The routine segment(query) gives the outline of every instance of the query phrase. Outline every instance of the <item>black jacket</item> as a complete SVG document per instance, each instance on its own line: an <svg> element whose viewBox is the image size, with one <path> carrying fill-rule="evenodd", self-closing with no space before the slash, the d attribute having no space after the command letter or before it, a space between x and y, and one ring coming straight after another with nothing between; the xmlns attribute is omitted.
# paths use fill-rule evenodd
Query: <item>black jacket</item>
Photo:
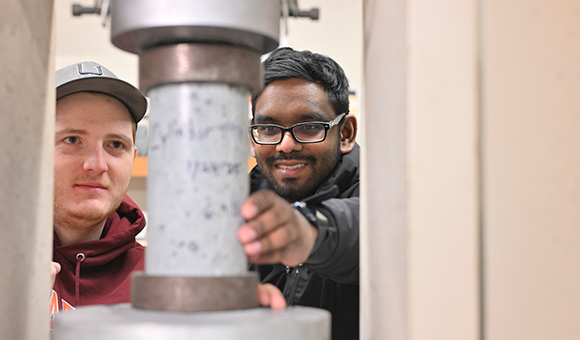
<svg viewBox="0 0 580 340"><path fill-rule="evenodd" d="M298 267L290 268L281 264L271 265L253 265L251 269L258 270L262 282L275 284L283 293L289 305L297 305L317 307L330 311L332 315L332 340L350 340L359 338L359 161L360 147L356 145L350 153L343 155L341 162L328 178L323 182L315 194L303 200L308 207L325 216L329 223L319 223L317 240L308 260ZM250 173L252 192L269 187L257 166Z"/></svg>

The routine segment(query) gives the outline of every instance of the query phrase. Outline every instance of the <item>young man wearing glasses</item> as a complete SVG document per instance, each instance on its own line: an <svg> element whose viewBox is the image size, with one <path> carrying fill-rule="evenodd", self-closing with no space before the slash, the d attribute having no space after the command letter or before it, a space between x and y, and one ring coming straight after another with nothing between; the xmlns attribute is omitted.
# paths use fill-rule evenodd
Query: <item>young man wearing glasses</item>
<svg viewBox="0 0 580 340"><path fill-rule="evenodd" d="M250 261L255 264L263 282L272 283L282 290L289 305L303 305L328 309L332 315L332 339L359 339L359 147L355 142L357 127L356 117L349 115L348 81L341 67L331 58L307 51L295 51L289 48L275 50L264 63L265 89L252 100L253 116L250 129L252 155L256 158L257 165L251 172L252 194L242 207L242 214L247 222L239 231L238 236Z"/></svg>

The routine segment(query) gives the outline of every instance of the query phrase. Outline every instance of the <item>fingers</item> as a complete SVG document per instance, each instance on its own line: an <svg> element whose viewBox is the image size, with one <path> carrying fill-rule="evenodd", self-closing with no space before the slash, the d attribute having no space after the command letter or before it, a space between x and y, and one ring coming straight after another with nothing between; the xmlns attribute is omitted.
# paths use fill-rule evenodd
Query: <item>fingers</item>
<svg viewBox="0 0 580 340"><path fill-rule="evenodd" d="M61 268L61 266L58 262L54 262L54 260L51 264L51 275L52 283L51 287L54 286L55 278L56 280L56 275L60 272Z"/></svg>
<svg viewBox="0 0 580 340"><path fill-rule="evenodd" d="M263 236L273 232L277 229L290 222L294 218L293 213L293 208L273 205L270 209L263 211L253 219L247 221L245 225L241 229L239 233L240 241L245 244L254 241L263 237Z"/></svg>
<svg viewBox="0 0 580 340"><path fill-rule="evenodd" d="M296 229L287 227L288 224L295 223L294 218L294 211L290 208L282 214L279 212L269 212L255 220L247 223L243 231L251 230L252 239L246 239L245 247L248 255L253 255L262 252L266 253L274 250L283 248L295 242L298 236ZM247 231L244 235L248 235Z"/></svg>
<svg viewBox="0 0 580 340"><path fill-rule="evenodd" d="M246 220L252 220L262 212L267 210L271 207L275 200L278 195L271 191L267 190L260 190L251 195L247 199L242 206L241 211L242 217Z"/></svg>
<svg viewBox="0 0 580 340"><path fill-rule="evenodd" d="M316 228L311 224L285 200L271 191L258 191L249 197L242 207L242 214L247 221L238 231L238 237L243 246L244 250L250 261L258 264L279 263L293 266L305 261L313 248L317 233Z"/></svg>
<svg viewBox="0 0 580 340"><path fill-rule="evenodd" d="M60 271L61 270L61 266L60 263L56 262L53 261L51 264L51 274L52 276L56 276Z"/></svg>
<svg viewBox="0 0 580 340"><path fill-rule="evenodd" d="M296 236L297 232L292 228L286 227L282 227L272 231L271 233L243 247L250 261L259 264L288 262L292 256L291 252L294 247L299 241Z"/></svg>
<svg viewBox="0 0 580 340"><path fill-rule="evenodd" d="M238 232L238 238L242 244L247 245L258 240L289 222L290 219L293 218L293 209L287 202L277 195L270 191L259 191L250 196L242 206L242 215L247 222L246 224L242 226ZM248 250L250 253L259 252L260 244L253 244Z"/></svg>
<svg viewBox="0 0 580 340"><path fill-rule="evenodd" d="M275 286L271 284L258 284L258 295L259 301L261 306L270 307L277 310L284 309L286 306L286 302L283 296L281 291Z"/></svg>

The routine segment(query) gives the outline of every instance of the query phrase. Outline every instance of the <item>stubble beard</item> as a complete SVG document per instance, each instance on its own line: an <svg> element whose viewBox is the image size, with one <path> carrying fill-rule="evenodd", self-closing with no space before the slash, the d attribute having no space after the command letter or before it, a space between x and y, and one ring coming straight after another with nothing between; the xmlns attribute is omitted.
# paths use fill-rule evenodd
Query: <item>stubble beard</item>
<svg viewBox="0 0 580 340"><path fill-rule="evenodd" d="M340 142L339 140L333 151L318 159L311 155L289 154L278 154L263 161L257 157L257 164L269 186L273 190L280 196L290 202L294 202L302 200L314 194L320 186L334 170L340 161L342 155L340 151ZM273 167L275 162L282 159L287 160L303 160L308 162L310 166L314 169L312 174L303 184L299 184L297 178L289 178L285 179L281 182L277 181L269 170ZM317 167L318 163L321 166Z"/></svg>
<svg viewBox="0 0 580 340"><path fill-rule="evenodd" d="M85 233L89 231L94 227L101 224L117 210L121 204L129 188L123 192L119 196L115 197L115 201L109 208L104 211L102 209L95 207L84 208L80 207L71 207L71 202L60 202L56 197L58 194L56 189L55 191L54 208L54 228L61 229L73 230L80 233Z"/></svg>

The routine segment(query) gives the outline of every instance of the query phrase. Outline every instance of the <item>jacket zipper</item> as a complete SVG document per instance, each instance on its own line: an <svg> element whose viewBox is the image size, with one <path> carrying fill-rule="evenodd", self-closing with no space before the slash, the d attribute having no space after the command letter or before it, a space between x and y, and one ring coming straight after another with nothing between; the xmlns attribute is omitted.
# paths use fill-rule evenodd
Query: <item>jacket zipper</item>
<svg viewBox="0 0 580 340"><path fill-rule="evenodd" d="M289 306L290 305L294 305L295 295L298 285L299 281L299 271L298 267L294 267L292 268L288 266L286 266L286 272L290 277L290 294L287 302ZM302 262L299 266L299 268L303 266Z"/></svg>

